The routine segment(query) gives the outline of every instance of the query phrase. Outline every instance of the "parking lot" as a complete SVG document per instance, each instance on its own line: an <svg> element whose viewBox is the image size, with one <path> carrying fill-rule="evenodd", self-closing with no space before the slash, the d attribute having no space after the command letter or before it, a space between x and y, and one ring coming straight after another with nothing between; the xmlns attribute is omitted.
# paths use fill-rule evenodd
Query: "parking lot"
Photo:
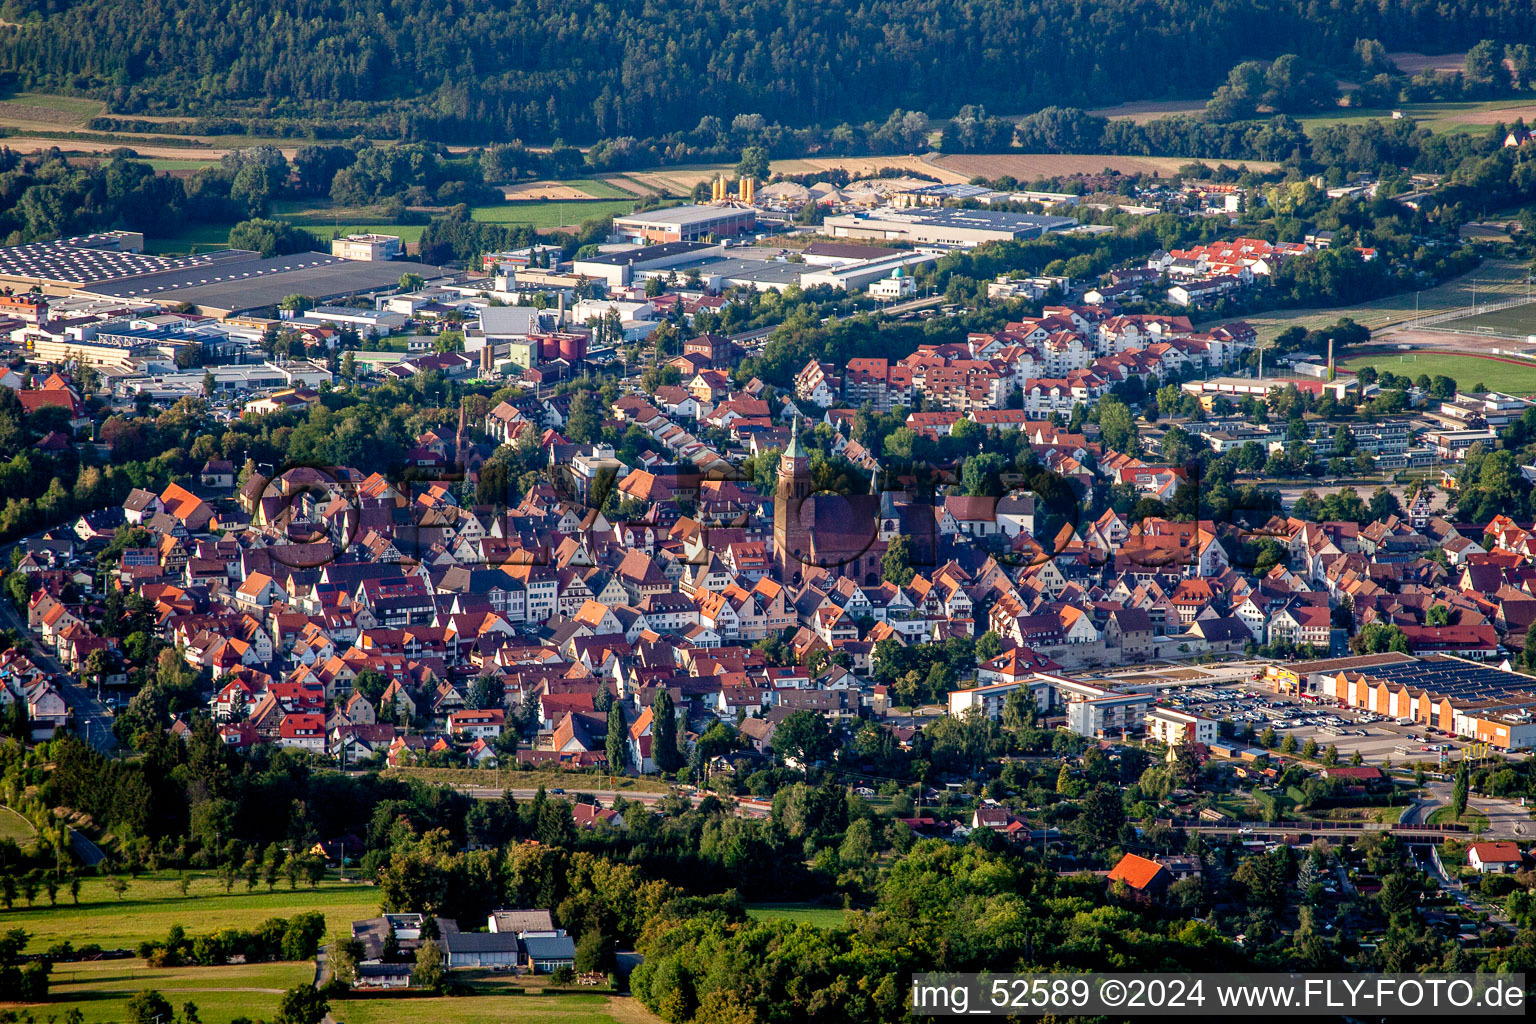
<svg viewBox="0 0 1536 1024"><path fill-rule="evenodd" d="M1218 720L1229 719L1239 727L1249 723L1256 735L1272 727L1278 736L1293 735L1300 749L1311 738L1321 749L1334 744L1342 759L1348 760L1358 751L1366 763L1377 764L1388 762L1399 765L1419 761L1437 762L1443 755L1450 759L1460 742L1452 737L1431 734L1423 724L1402 725L1393 720L1369 712L1299 700L1275 694L1259 684L1249 681L1228 686L1186 687L1164 698L1165 705Z"/></svg>

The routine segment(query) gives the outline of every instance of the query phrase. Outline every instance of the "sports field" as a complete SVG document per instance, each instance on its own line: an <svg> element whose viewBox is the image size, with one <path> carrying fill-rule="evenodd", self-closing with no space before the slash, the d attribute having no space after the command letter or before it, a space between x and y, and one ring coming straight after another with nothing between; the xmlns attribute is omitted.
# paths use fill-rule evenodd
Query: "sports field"
<svg viewBox="0 0 1536 1024"><path fill-rule="evenodd" d="M139 941L163 939L172 926L178 923L194 936L227 927L250 928L271 917L288 917L311 909L325 914L328 930L348 932L351 920L374 916L379 911L380 897L373 885L327 879L314 890L302 882L293 890L283 878L270 893L263 882L250 892L242 879L227 895L220 880L208 873L193 874L187 897L181 894L175 873L164 872L124 878L128 885L120 900L103 877L83 878L79 906L74 905L67 889L58 893L58 905L50 905L45 893L30 907L21 899L9 910L0 912L0 932L20 926L32 937L27 949L37 952L66 939L78 947L93 942L105 948L133 948Z"/></svg>
<svg viewBox="0 0 1536 1024"><path fill-rule="evenodd" d="M1298 326L1311 330L1332 324L1342 317L1348 317L1375 332L1384 327L1401 324L1414 318L1471 307L1475 295L1477 303L1494 302L1526 295L1528 270L1527 264L1489 259L1471 272L1419 292L1403 292L1347 307L1287 309L1251 314L1242 318L1254 327L1261 342L1269 341L1289 327Z"/></svg>
<svg viewBox="0 0 1536 1024"><path fill-rule="evenodd" d="M1444 321L1434 326L1438 329L1453 332L1517 338L1523 340L1536 334L1536 302Z"/></svg>
<svg viewBox="0 0 1536 1024"><path fill-rule="evenodd" d="M1497 358L1432 351L1405 353L1388 352L1364 355L1345 360L1341 365L1343 369L1354 371L1366 366L1372 366L1379 372L1388 371L1398 375L1416 378L1423 373L1432 376L1442 375L1454 378L1463 389L1470 390L1480 384L1497 391L1519 395L1536 394L1536 361L1525 363L1509 362Z"/></svg>

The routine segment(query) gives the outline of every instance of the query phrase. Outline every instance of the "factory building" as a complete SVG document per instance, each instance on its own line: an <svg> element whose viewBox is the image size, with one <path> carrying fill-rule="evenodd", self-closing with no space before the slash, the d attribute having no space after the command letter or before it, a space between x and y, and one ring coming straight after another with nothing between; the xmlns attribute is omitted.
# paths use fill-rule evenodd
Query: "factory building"
<svg viewBox="0 0 1536 1024"><path fill-rule="evenodd" d="M749 206L710 205L685 205L614 218L612 232L617 238L645 245L670 242L691 241L731 237L753 231L756 226L756 211Z"/></svg>
<svg viewBox="0 0 1536 1024"><path fill-rule="evenodd" d="M989 211L946 209L880 210L826 217L823 226L825 233L835 238L864 238L950 248L969 248L989 242L1037 238L1051 231L1060 231L1077 227L1077 222L1071 218Z"/></svg>

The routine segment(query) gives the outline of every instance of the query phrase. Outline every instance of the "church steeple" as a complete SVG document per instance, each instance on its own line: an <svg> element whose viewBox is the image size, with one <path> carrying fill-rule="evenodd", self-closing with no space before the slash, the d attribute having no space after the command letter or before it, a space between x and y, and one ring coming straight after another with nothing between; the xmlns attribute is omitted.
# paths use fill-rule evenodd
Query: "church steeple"
<svg viewBox="0 0 1536 1024"><path fill-rule="evenodd" d="M791 439L781 455L778 471L778 500L788 495L797 504L812 493L812 487L808 456L804 452L798 442L798 418L793 422Z"/></svg>
<svg viewBox="0 0 1536 1024"><path fill-rule="evenodd" d="M774 557L783 583L791 583L798 578L804 559L810 556L812 544L803 516L809 509L805 502L814 492L808 459L798 442L798 417L792 423L791 439L780 457L774 501Z"/></svg>
<svg viewBox="0 0 1536 1024"><path fill-rule="evenodd" d="M462 463L468 444L467 415L466 400L461 400L458 425L455 437L455 446L454 455L457 462Z"/></svg>
<svg viewBox="0 0 1536 1024"><path fill-rule="evenodd" d="M784 451L782 457L784 459L797 459L802 457L798 440L798 426L799 418L797 415L792 421L792 430L790 442Z"/></svg>

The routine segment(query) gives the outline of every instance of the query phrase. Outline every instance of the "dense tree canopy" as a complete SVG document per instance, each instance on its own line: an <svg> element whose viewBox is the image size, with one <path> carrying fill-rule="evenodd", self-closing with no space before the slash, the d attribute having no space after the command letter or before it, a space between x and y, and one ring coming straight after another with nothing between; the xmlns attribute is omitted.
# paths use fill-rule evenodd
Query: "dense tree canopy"
<svg viewBox="0 0 1536 1024"><path fill-rule="evenodd" d="M1397 0L1302 7L1279 0L1158 1L1105 0L1090 7L1036 4L1023 7L994 0L900 0L891 4L783 4L766 0L726 5L699 0L571 6L520 0L466 0L448 7L411 0L280 0L262 4L185 0L129 5L114 0L9 0L0 10L9 26L0 37L0 66L29 86L84 88L108 99L113 112L263 119L302 116L330 121L336 138L391 125L390 135L460 141L583 139L654 136L749 111L793 111L798 124L860 122L900 106L944 114L980 102L1002 113L1073 103L1081 106L1214 89L1237 60L1301 53L1319 63L1355 63L1357 39L1373 39L1393 50L1469 47L1487 35L1514 42L1532 36L1533 14L1527 6ZM1285 96L1307 88L1304 72L1266 77L1263 92Z"/></svg>

